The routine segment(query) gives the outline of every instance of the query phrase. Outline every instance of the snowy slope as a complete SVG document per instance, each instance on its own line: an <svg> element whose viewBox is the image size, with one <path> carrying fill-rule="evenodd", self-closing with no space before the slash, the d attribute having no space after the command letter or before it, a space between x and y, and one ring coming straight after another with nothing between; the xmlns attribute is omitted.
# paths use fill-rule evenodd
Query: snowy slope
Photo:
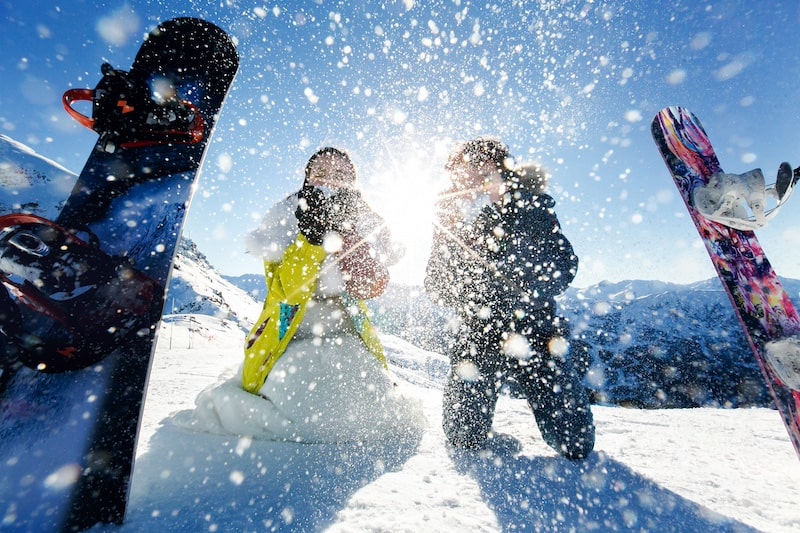
<svg viewBox="0 0 800 533"><path fill-rule="evenodd" d="M519 529L541 531L755 531L788 532L800 529L800 465L777 414L770 409L682 409L639 410L596 405L597 444L595 453L582 463L572 463L559 457L542 442L531 413L523 401L502 397L494 426L499 436L486 452L457 452L446 446L441 428L441 387L447 368L446 358L434 351L426 351L394 335L382 335L393 373L400 385L423 403L428 427L421 436L374 445L331 444L300 445L190 432L173 423L173 417L192 409L199 392L235 372L241 360L243 334L240 324L218 316L168 315L162 325L146 403L127 520L121 528L97 527L109 531L428 531L506 531ZM181 275L188 286L203 286L214 273L193 265L188 253ZM254 300L227 295L232 316L246 315Z"/></svg>
<svg viewBox="0 0 800 533"><path fill-rule="evenodd" d="M179 242L165 306L165 314L185 314L189 313L215 316L231 320L244 329L249 329L259 316L262 305L251 297L243 290L229 282L217 272L191 240L184 238Z"/></svg>
<svg viewBox="0 0 800 533"><path fill-rule="evenodd" d="M573 464L555 455L541 440L529 410L521 400L502 398L494 427L500 436L490 449L481 453L454 452L446 446L440 427L441 384L448 366L444 357L387 334L383 338L397 381L423 403L428 426L422 437L370 445L296 445L190 432L173 424L173 415L192 409L199 391L234 373L240 362L244 333L240 319L259 307L252 299L216 281L213 269L200 268L183 247L174 283L187 285L183 295L198 304L207 295L223 294L228 313L166 315L162 324L144 412L127 520L123 527L97 526L100 531L488 531L531 529L539 531L795 531L800 525L800 465L776 413L767 409L641 410L594 406L598 429L596 452L586 462ZM206 299L204 311L214 310L212 299ZM187 303L173 291L178 307Z"/></svg>
<svg viewBox="0 0 800 533"><path fill-rule="evenodd" d="M4 135L0 135L0 213L21 212L31 213L47 218L55 218L77 179L77 175L57 163L38 154L29 147Z"/></svg>
<svg viewBox="0 0 800 533"><path fill-rule="evenodd" d="M766 409L732 409L642 410L594 406L598 429L596 452L583 462L574 464L555 455L541 440L531 414L522 401L502 397L495 422L497 440L486 452L454 452L446 446L439 425L443 358L392 336L383 336L396 378L422 400L429 426L420 438L370 445L297 445L189 432L173 425L170 414L191 408L199 391L234 371L239 362L243 334L233 322L208 316L172 315L163 323L146 402L128 515L123 527L97 526L98 531L387 531L506 531L518 529L544 531L750 531L788 532L800 529L800 466L776 413Z"/></svg>

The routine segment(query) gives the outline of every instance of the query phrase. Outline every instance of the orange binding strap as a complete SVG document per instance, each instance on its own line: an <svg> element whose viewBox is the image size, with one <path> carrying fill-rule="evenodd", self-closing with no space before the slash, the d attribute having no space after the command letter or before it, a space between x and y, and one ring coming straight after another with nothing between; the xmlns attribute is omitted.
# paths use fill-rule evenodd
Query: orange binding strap
<svg viewBox="0 0 800 533"><path fill-rule="evenodd" d="M92 102L95 95L94 89L70 89L65 92L62 98L62 103L67 113L81 125L89 129L94 129L95 120L80 113L72 107L72 103L76 101L87 101Z"/></svg>

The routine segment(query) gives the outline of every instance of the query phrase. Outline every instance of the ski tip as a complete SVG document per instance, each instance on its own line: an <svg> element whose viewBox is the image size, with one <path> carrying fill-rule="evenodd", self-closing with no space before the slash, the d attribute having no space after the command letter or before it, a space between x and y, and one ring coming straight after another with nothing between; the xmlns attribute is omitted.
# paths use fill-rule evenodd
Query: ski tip
<svg viewBox="0 0 800 533"><path fill-rule="evenodd" d="M654 136L660 135L664 132L671 131L676 129L682 129L688 124L693 129L699 129L705 136L705 129L697 116L687 108L682 106L671 106L661 109L655 116L651 124L651 130Z"/></svg>
<svg viewBox="0 0 800 533"><path fill-rule="evenodd" d="M184 36L201 35L208 41L214 41L217 45L225 48L224 52L228 59L235 58L237 65L239 59L235 42L228 33L219 26L211 22L204 19L193 17L177 17L160 22L155 26L151 30L145 37L145 41L158 37L175 34Z"/></svg>
<svg viewBox="0 0 800 533"><path fill-rule="evenodd" d="M668 129L667 125L668 125L676 121L676 117L679 117L683 108L676 106L671 106L663 108L655 114L651 122L651 133L654 139L658 139L664 136Z"/></svg>
<svg viewBox="0 0 800 533"><path fill-rule="evenodd" d="M669 106L661 109L655 114L651 122L651 132L654 137L661 135L663 130L664 125L674 121L674 117L679 116L682 108L678 106Z"/></svg>
<svg viewBox="0 0 800 533"><path fill-rule="evenodd" d="M168 19L158 23L155 29L163 31L175 28L188 27L209 30L224 34L225 32L220 27L213 23L203 19L195 17L175 17L177 18Z"/></svg>
<svg viewBox="0 0 800 533"><path fill-rule="evenodd" d="M671 106L665 107L658 111L654 117L653 122L657 121L661 118L668 118L672 119L684 116L691 116L695 115L687 108L682 106Z"/></svg>

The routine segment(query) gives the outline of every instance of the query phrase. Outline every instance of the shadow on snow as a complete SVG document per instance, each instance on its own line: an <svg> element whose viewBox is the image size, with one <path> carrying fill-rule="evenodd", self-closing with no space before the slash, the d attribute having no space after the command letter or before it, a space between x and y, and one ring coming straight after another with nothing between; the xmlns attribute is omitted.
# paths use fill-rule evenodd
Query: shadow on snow
<svg viewBox="0 0 800 533"><path fill-rule="evenodd" d="M125 529L140 531L198 531L203 530L320 531L331 525L354 493L386 473L399 470L418 451L421 435L399 440L372 443L302 444L252 440L238 437L191 433L165 422L152 437L149 451L137 459ZM502 531L662 531L751 532L757 530L706 508L652 482L601 452L594 452L584 461L574 463L560 457L523 456L520 443L508 435L498 435L484 451L447 450L457 472L472 477L480 487L482 497L493 511Z"/></svg>
<svg viewBox="0 0 800 533"><path fill-rule="evenodd" d="M167 422L156 431L150 442L150 449L136 461L126 526L136 530L149 531L165 530L186 531L221 530L245 530L276 531L281 530L318 531L330 524L354 492L375 480L386 472L398 470L417 451L421 434L402 440L372 443L304 444L245 439L240 437L190 433Z"/></svg>
<svg viewBox="0 0 800 533"><path fill-rule="evenodd" d="M495 514L502 531L528 530L533 531L655 531L751 532L755 529L710 510L652 482L601 452L594 452L582 462L571 462L560 457L530 457L519 455L522 446L514 437L499 434L486 449L480 451L448 450L456 469L461 473L473 477L479 485L483 498Z"/></svg>

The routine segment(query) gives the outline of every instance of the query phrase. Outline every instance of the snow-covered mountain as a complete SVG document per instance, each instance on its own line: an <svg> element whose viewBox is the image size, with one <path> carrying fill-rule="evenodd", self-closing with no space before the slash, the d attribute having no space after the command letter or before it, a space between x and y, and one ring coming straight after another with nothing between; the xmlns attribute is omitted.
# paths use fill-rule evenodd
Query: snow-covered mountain
<svg viewBox="0 0 800 533"><path fill-rule="evenodd" d="M568 291L562 300L562 309L573 325L573 332L589 348L594 366L588 378L602 401L646 407L747 406L768 406L771 402L759 370L726 294L717 278L689 285L678 285L655 282L632 281L594 286L585 289ZM787 290L796 298L800 284L793 280L783 280Z"/></svg>
<svg viewBox="0 0 800 533"><path fill-rule="evenodd" d="M77 179L77 175L55 162L42 156L29 147L4 135L0 135L0 213L19 212L27 212L51 219L56 217Z"/></svg>
<svg viewBox="0 0 800 533"><path fill-rule="evenodd" d="M232 321L244 330L248 330L258 317L262 305L243 289L233 284L215 270L204 255L191 240L184 238L179 242L164 310L164 314L198 314L214 316Z"/></svg>

